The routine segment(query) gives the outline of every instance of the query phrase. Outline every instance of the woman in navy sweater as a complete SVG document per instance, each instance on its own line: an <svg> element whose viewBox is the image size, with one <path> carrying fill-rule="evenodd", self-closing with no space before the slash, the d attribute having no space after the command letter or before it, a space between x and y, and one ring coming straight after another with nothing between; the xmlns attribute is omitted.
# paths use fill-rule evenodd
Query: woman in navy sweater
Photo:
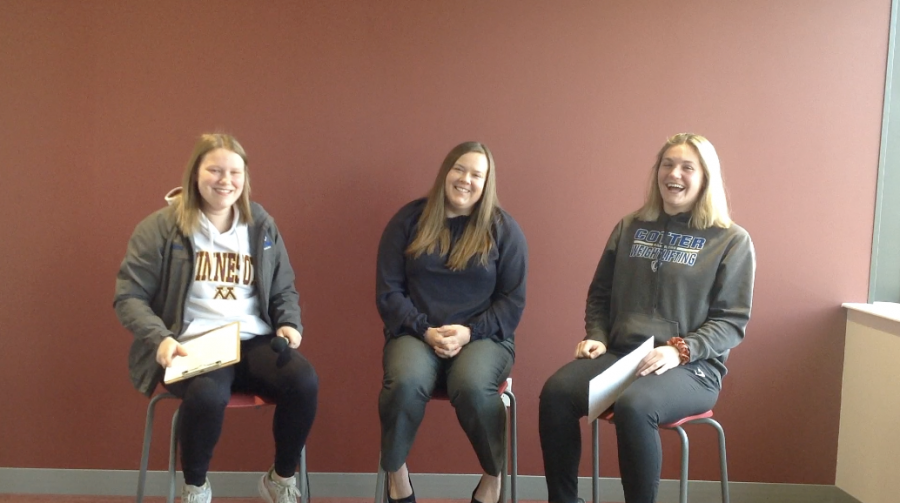
<svg viewBox="0 0 900 503"><path fill-rule="evenodd" d="M527 248L524 236L516 221L498 206L495 167L491 153L485 145L471 141L457 146L447 155L427 197L407 203L389 222L379 244L376 285L376 303L384 324L383 385L378 402L382 428L380 465L388 472L389 502L414 503L415 498L405 461L425 411L425 406L435 389L445 389L482 466L483 474L471 497L473 502L495 503L500 497L500 473L505 454L503 437L505 412L497 387L509 376L514 358L514 334L525 305Z"/></svg>

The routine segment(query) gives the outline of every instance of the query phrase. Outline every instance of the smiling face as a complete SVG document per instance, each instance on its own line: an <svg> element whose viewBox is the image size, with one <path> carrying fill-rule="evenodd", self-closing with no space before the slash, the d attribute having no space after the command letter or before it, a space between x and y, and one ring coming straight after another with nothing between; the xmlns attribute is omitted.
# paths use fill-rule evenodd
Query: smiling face
<svg viewBox="0 0 900 503"><path fill-rule="evenodd" d="M469 152L459 157L447 174L444 187L445 193L445 213L447 217L452 217L471 214L475 206L481 198L488 170L488 161L485 155L479 152Z"/></svg>
<svg viewBox="0 0 900 503"><path fill-rule="evenodd" d="M657 174L657 182L662 199L664 212L671 215L692 210L703 189L705 182L705 175L698 154L690 144L680 144L673 146L666 150L661 159Z"/></svg>
<svg viewBox="0 0 900 503"><path fill-rule="evenodd" d="M240 155L224 148L219 148L206 153L198 167L197 178L197 187L202 200L201 209L204 213L211 214L222 213L229 210L240 197L244 188L245 172L245 163Z"/></svg>

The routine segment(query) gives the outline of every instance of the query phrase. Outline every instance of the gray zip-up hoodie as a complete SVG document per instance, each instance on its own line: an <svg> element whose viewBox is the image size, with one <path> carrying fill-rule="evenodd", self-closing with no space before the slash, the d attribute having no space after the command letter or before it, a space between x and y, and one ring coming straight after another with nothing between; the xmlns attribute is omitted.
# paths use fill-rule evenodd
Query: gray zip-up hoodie
<svg viewBox="0 0 900 503"><path fill-rule="evenodd" d="M620 221L610 236L589 289L585 319L587 338L596 340L617 351L629 351L651 336L656 346L664 345L672 337L683 337L690 350L691 361L704 360L723 377L727 371L725 363L730 349L742 342L750 316L755 272L755 252L749 233L734 223L728 229L717 227L701 230L689 227L690 212L671 216L664 214L655 222L638 221L632 214Z"/></svg>
<svg viewBox="0 0 900 503"><path fill-rule="evenodd" d="M163 369L156 361L156 352L159 345L166 337L177 337L182 333L185 302L194 276L194 256L191 237L182 234L176 223L174 207L170 206L155 212L143 220L135 229L129 241L126 253L117 275L114 305L118 320L135 336L129 355L129 368L132 382L136 389L149 396L163 377ZM252 222L248 229L254 265L256 286L261 318L272 327L291 326L301 331L299 297L294 285L295 277L283 242L273 219L259 204L251 203Z"/></svg>

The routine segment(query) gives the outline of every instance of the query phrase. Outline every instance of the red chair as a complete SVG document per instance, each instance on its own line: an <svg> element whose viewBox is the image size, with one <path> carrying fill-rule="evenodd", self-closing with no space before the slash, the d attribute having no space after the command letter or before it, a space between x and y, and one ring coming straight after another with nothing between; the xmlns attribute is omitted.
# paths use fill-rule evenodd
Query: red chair
<svg viewBox="0 0 900 503"><path fill-rule="evenodd" d="M508 428L508 441L511 451L509 457L504 464L501 479L501 502L506 502L507 485L510 490L512 503L517 503L517 436L516 403L515 397L512 391L512 378L507 378L499 387L498 392L502 397L507 410ZM386 503L388 498L387 473L381 466L379 452L379 463L376 481L376 488L375 503ZM446 391L436 391L431 397L435 400L449 400ZM507 484L507 475L509 475L509 483ZM508 473L511 466L511 474Z"/></svg>
<svg viewBox="0 0 900 503"><path fill-rule="evenodd" d="M152 397L148 406L144 435L136 503L142 503L144 494L156 403L166 399L178 399L175 395L165 392ZM166 503L174 503L175 495L176 476L175 469L176 463L178 434L177 427L180 408L173 414L170 438L170 446L168 470L169 489ZM274 405L273 401L256 395L241 393L233 393L225 409L252 408ZM306 462L306 446L302 449L299 463L298 488L301 493L301 503L309 503L309 498Z"/></svg>
<svg viewBox="0 0 900 503"><path fill-rule="evenodd" d="M659 428L677 431L681 439L682 452L681 459L680 488L679 503L687 503L688 480L689 444L687 435L682 426L688 424L708 424L714 427L718 432L722 499L723 503L729 503L729 495L726 452L724 431L720 424L712 418L713 414L711 410L700 414L689 416L668 424L660 424ZM600 499L599 482L599 420L603 420L612 423L614 414L612 408L599 416L592 424L593 450L593 467L592 480L593 502L598 503Z"/></svg>

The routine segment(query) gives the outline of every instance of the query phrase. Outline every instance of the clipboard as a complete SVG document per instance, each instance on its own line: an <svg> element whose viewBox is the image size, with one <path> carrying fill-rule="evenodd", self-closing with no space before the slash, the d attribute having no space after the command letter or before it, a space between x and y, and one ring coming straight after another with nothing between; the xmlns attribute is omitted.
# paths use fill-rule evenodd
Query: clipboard
<svg viewBox="0 0 900 503"><path fill-rule="evenodd" d="M170 366L165 369L164 383L168 384L184 380L220 368L235 364L240 361L240 323L236 321L199 334L184 342L179 341L188 352L188 356L175 356Z"/></svg>

